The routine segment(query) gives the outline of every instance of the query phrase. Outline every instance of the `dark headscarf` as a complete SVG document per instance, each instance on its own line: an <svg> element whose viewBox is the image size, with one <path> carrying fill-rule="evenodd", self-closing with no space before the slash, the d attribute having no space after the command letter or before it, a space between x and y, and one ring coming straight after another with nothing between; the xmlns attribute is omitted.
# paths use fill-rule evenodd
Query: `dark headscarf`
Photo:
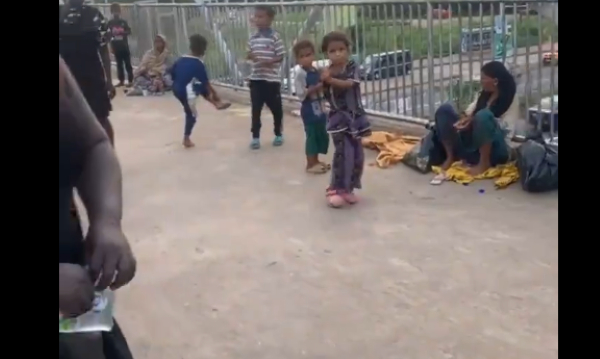
<svg viewBox="0 0 600 359"><path fill-rule="evenodd" d="M502 62L496 61L491 61L483 66L481 69L481 73L498 81L498 97L489 107L490 110L494 115L497 118L501 117L508 110L512 104L516 93L516 84L514 78ZM475 109L474 114L488 106L488 102L492 94L488 92L482 91L478 97Z"/></svg>

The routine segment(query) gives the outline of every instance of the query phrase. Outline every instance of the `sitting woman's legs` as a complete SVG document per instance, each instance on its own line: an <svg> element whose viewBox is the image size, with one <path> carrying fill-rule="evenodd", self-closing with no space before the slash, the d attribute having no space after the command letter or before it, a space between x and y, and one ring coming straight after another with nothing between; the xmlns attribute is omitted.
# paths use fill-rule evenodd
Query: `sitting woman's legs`
<svg viewBox="0 0 600 359"><path fill-rule="evenodd" d="M128 92L127 95L130 96L139 96L143 95L143 91L148 91L150 87L152 84L152 79L148 77L145 75L139 75L134 78L132 88L133 86L133 90Z"/></svg>
<svg viewBox="0 0 600 359"><path fill-rule="evenodd" d="M498 164L505 163L508 159L508 149L507 151L502 132L492 112L488 109L484 109L477 112L472 120L471 129L473 146L478 149L479 159L476 167L472 169L474 175L480 174L484 172L488 169Z"/></svg>
<svg viewBox="0 0 600 359"><path fill-rule="evenodd" d="M436 132L439 140L443 145L446 155L446 159L441 167L444 170L448 169L455 160L455 157L458 135L457 131L454 126L460 119L459 115L451 104L447 103L442 105L436 110L435 119Z"/></svg>

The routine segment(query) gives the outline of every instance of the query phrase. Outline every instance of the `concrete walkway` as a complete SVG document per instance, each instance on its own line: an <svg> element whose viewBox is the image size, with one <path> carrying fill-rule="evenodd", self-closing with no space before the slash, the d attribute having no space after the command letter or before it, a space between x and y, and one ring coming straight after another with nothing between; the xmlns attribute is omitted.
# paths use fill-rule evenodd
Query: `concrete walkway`
<svg viewBox="0 0 600 359"><path fill-rule="evenodd" d="M387 170L366 168L362 203L351 209L333 210L325 206L324 193L328 178L303 173L303 132L299 119L287 117L285 147L271 148L271 116L264 121L264 148L259 151L249 151L249 108L239 106L219 114L203 103L194 137L198 147L185 151L180 144L184 122L179 105L171 96L156 98L116 98L114 122L125 179L125 227L139 261L139 273L132 284L118 293L117 314L137 359L509 359L557 358L558 337L558 265L557 194L528 195L516 185L504 191L495 191L490 183L479 183L466 187L449 183L437 188L428 184L429 179L400 165Z"/></svg>

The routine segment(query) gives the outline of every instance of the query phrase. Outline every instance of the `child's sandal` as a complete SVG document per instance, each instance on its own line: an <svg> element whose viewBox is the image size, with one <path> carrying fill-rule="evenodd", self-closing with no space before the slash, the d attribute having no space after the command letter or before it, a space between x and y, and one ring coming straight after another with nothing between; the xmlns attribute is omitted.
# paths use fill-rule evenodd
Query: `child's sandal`
<svg viewBox="0 0 600 359"><path fill-rule="evenodd" d="M347 202L345 201L343 197L338 194L337 191L332 190L328 190L326 194L327 202L328 200L328 205L333 208L340 208L344 206Z"/></svg>
<svg viewBox="0 0 600 359"><path fill-rule="evenodd" d="M441 172L435 176L434 177L430 182L431 185L437 186L442 184L447 180L447 176L445 172Z"/></svg>
<svg viewBox="0 0 600 359"><path fill-rule="evenodd" d="M307 169L306 172L312 174L325 174L327 171L327 169L323 166L321 164L317 164Z"/></svg>
<svg viewBox="0 0 600 359"><path fill-rule="evenodd" d="M350 192L351 193L345 193L341 194L341 196L347 203L352 205L358 203L358 198L354 193Z"/></svg>

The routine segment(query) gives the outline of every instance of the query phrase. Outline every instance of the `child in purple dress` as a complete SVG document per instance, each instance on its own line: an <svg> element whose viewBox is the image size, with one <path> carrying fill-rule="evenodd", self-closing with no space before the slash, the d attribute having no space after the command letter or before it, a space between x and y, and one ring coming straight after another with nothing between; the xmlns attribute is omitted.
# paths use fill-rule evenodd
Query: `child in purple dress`
<svg viewBox="0 0 600 359"><path fill-rule="evenodd" d="M358 200L353 190L361 188L361 181L364 165L364 153L361 138L371 135L370 125L366 117L361 101L359 70L358 65L350 59L350 42L345 34L340 32L332 32L325 36L322 42L322 50L330 60L330 66L322 72L321 77L324 84L325 97L330 105L330 112L328 117L327 130L331 135L334 146L331 181L327 191L327 197L329 205L336 208L349 204L355 204Z"/></svg>

